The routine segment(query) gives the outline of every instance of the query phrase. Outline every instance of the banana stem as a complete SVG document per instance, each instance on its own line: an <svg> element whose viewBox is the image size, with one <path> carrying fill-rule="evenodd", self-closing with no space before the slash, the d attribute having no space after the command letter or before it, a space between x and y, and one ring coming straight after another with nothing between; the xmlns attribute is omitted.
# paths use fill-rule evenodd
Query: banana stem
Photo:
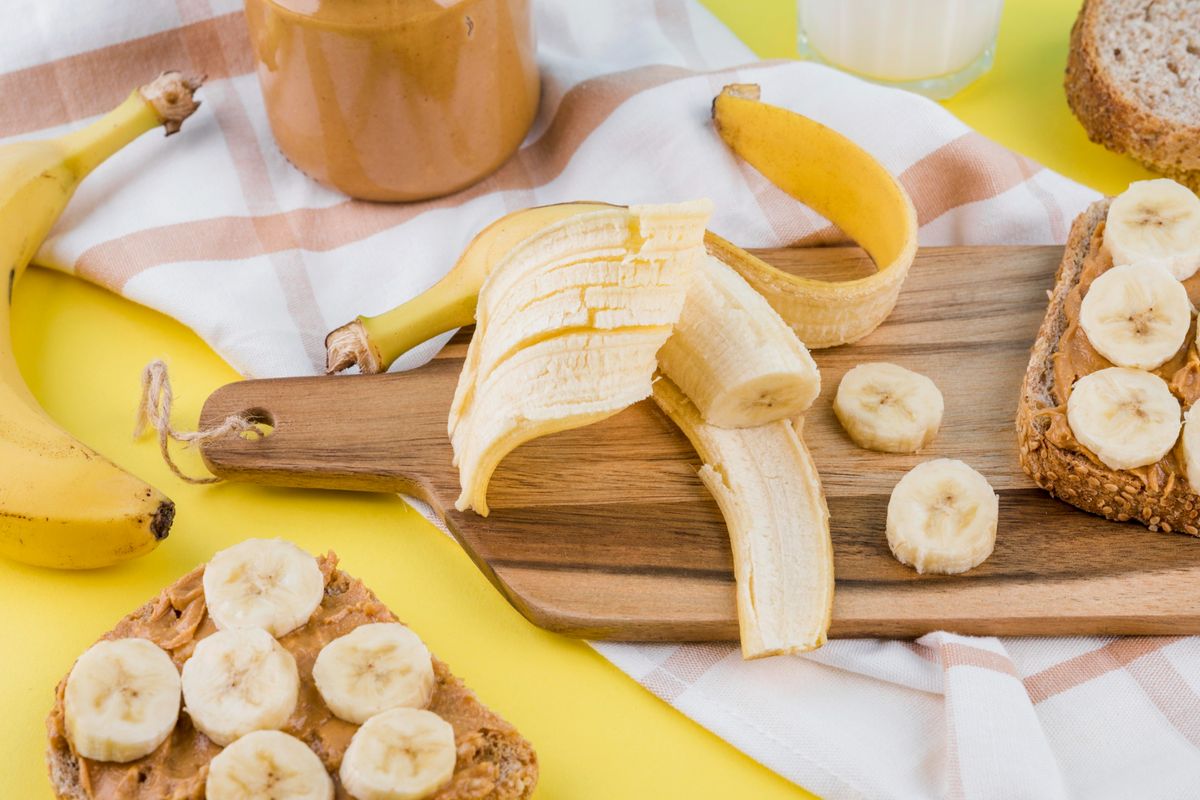
<svg viewBox="0 0 1200 800"><path fill-rule="evenodd" d="M450 275L420 295L376 317L360 317L330 333L326 340L328 374L338 372L357 364L362 374L375 374L385 371L393 362L407 351L438 334L474 323L478 288L465 286L463 281Z"/></svg>
<svg viewBox="0 0 1200 800"><path fill-rule="evenodd" d="M169 135L179 130L182 123L199 105L192 94L201 85L202 79L185 77L177 72L165 72L150 83L133 92L117 107L86 127L63 136L59 139L64 155L64 164L81 180L97 166L143 133L162 125Z"/></svg>

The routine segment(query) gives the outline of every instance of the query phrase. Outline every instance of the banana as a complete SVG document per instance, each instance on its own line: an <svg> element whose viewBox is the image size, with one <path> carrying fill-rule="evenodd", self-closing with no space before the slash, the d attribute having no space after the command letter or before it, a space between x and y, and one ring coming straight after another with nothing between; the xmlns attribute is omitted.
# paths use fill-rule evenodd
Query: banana
<svg viewBox="0 0 1200 800"><path fill-rule="evenodd" d="M1200 269L1200 200L1192 191L1170 179L1162 178L1132 182L1126 190L1111 201L1103 234L1103 241L1116 265L1133 264L1163 266L1179 280L1187 280Z"/></svg>
<svg viewBox="0 0 1200 800"><path fill-rule="evenodd" d="M822 348L853 342L873 331L892 311L916 251L918 221L907 191L879 162L848 139L819 123L784 109L760 103L756 85L730 85L713 102L712 116L718 132L731 148L788 193L807 203L861 244L879 268L875 275L841 283L792 276L710 232L704 239L709 253L736 271L769 302L808 348ZM582 202L526 209L504 216L474 238L449 274L423 294L374 318L361 316L327 335L327 372L334 373L357 365L366 374L382 372L407 350L436 335L472 323L476 297L489 272L510 250L542 229L573 216L610 208L606 204Z"/></svg>
<svg viewBox="0 0 1200 800"><path fill-rule="evenodd" d="M1165 268L1156 264L1137 263L1112 267L1093 280L1081 302L1079 323L1094 349L1116 366L1150 370L1162 365L1179 351L1191 326L1191 305L1185 286Z"/></svg>
<svg viewBox="0 0 1200 800"><path fill-rule="evenodd" d="M905 474L892 490L887 510L886 533L890 550L901 563L914 567L918 573L956 574L964 572L982 563L993 552L997 528L999 499L984 476L957 459L935 459L918 465Z"/></svg>
<svg viewBox="0 0 1200 800"><path fill-rule="evenodd" d="M892 311L916 253L918 224L915 209L905 189L877 160L842 135L800 114L760 102L758 85L736 84L726 86L713 102L712 117L716 130L729 147L779 188L814 209L864 248L879 269L874 275L842 283L803 278L783 272L711 233L706 241L709 252L739 272L769 302L809 348L824 348L857 341L875 329Z"/></svg>
<svg viewBox="0 0 1200 800"><path fill-rule="evenodd" d="M335 796L334 785L321 760L308 746L293 736L275 730L263 730L246 734L222 750L210 760L205 786L205 800L332 800Z"/></svg>
<svg viewBox="0 0 1200 800"><path fill-rule="evenodd" d="M455 507L488 515L486 489L492 473L506 454L529 439L599 421L650 395L657 354L681 312L696 261L702 256L701 241L711 205L705 201L665 206L608 207L562 219L520 242L493 266L479 294L476 327L451 406L448 428L463 490ZM604 292L595 299L615 305L589 305L587 287L633 285L633 292ZM654 287L651 303L640 304L638 284Z"/></svg>
<svg viewBox="0 0 1200 800"><path fill-rule="evenodd" d="M834 588L833 558L828 511L815 464L789 419L752 428L724 429L706 423L692 402L665 376L654 383L655 404L684 432L703 462L699 475L721 509L730 534L733 556L741 646L745 659L801 652L817 648L826 641Z"/></svg>
<svg viewBox="0 0 1200 800"><path fill-rule="evenodd" d="M124 763L138 759L154 751L174 729L180 709L180 676L170 656L151 641L138 637L97 642L80 656L69 674L64 694L64 709L67 734L76 752L88 759Z"/></svg>
<svg viewBox="0 0 1200 800"><path fill-rule="evenodd" d="M1157 462L1171 450L1179 437L1181 426L1181 407L1165 380L1152 373L1120 367L1111 367L1086 375L1075 382L1067 401L1067 421L1073 435L1105 465L1116 470L1132 469Z"/></svg>
<svg viewBox="0 0 1200 800"><path fill-rule="evenodd" d="M809 352L779 315L738 273L710 255L700 259L680 317L670 338L658 353L659 368L691 399L707 423L721 427L751 427L803 414L820 393L820 374Z"/></svg>
<svg viewBox="0 0 1200 800"><path fill-rule="evenodd" d="M1194 493L1200 494L1200 411L1196 411L1200 406L1193 404L1184 415L1184 419L1181 440L1185 476Z"/></svg>
<svg viewBox="0 0 1200 800"><path fill-rule="evenodd" d="M209 614L219 629L261 628L279 638L305 624L319 605L324 595L324 578L315 559L294 544L278 539L255 539L251 538L216 553L206 566L203 576L203 587Z"/></svg>
<svg viewBox="0 0 1200 800"><path fill-rule="evenodd" d="M439 716L429 711L409 708L397 708L377 715L366 721L354 734L342 760L339 776L344 787L357 800L420 800L431 796L453 776L457 756L454 729Z"/></svg>
<svg viewBox="0 0 1200 800"><path fill-rule="evenodd" d="M935 384L927 377L894 364L879 362L858 365L847 372L840 383L833 405L835 414L849 436L859 447L888 453L915 453L932 442L940 427L944 408L943 396Z"/></svg>
<svg viewBox="0 0 1200 800"><path fill-rule="evenodd" d="M294 657L265 630L252 628L220 630L200 640L182 669L182 689L185 707L195 727L217 744L224 746L255 730L278 729L286 723L296 706L299 690L299 675Z"/></svg>
<svg viewBox="0 0 1200 800"><path fill-rule="evenodd" d="M175 505L159 491L124 471L61 429L40 407L24 383L9 342L10 308L13 287L80 183L96 166L141 134L161 125L172 134L197 106L191 94L200 84L175 73L166 73L134 93L113 111L84 128L54 139L18 142L0 147L0 290L5 293L0 309L0 554L27 563L58 568L81 569L108 565L150 552L169 533Z"/></svg>
<svg viewBox="0 0 1200 800"><path fill-rule="evenodd" d="M435 683L431 655L421 639L407 627L399 623L374 623L362 625L324 646L317 656L312 671L314 682L326 705L341 719L358 724L381 712L398 707L425 708L431 700Z"/></svg>

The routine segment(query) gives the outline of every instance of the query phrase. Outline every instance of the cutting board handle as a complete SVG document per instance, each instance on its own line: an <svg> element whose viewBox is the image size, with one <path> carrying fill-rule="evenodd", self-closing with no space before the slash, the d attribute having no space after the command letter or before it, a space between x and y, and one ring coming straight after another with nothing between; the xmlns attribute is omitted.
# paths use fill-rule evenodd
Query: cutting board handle
<svg viewBox="0 0 1200 800"><path fill-rule="evenodd" d="M233 382L218 389L206 400L200 418L201 429L219 425L230 415L244 416L268 428L266 437L229 436L203 442L200 449L206 466L218 477L276 485L365 491L404 492L432 502L430 486L434 474L447 474L450 465L439 463L445 459L445 410L422 405L430 378L453 380L453 375L426 375L411 385L423 391L404 391L406 382L393 376L331 376ZM435 362L421 369L436 373L443 367ZM433 432L440 432L443 441L435 442Z"/></svg>

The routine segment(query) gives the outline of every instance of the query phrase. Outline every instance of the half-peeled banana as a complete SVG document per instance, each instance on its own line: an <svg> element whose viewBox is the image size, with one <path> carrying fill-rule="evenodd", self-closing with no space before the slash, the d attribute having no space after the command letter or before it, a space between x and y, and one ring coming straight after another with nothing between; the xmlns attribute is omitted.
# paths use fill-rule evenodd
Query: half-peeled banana
<svg viewBox="0 0 1200 800"><path fill-rule="evenodd" d="M702 249L703 231L712 206L705 201L665 206L608 207L570 216L541 229L513 248L493 266L479 294L475 330L451 406L449 431L463 491L455 507L488 514L486 491L492 473L507 453L533 438L599 421L649 396L658 353L678 319Z"/></svg>

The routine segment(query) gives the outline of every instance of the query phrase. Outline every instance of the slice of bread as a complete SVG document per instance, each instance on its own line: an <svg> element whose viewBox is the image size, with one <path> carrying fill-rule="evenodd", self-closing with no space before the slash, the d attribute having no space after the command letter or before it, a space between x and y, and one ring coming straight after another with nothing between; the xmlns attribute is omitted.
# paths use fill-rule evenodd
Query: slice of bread
<svg viewBox="0 0 1200 800"><path fill-rule="evenodd" d="M1072 29L1065 85L1068 103L1088 133L1090 139L1114 151L1130 155L1155 171L1172 178L1200 192L1200 8L1194 0L1086 0Z"/></svg>
<svg viewBox="0 0 1200 800"><path fill-rule="evenodd" d="M1065 415L1046 412L1060 407L1055 391L1054 355L1068 326L1066 307L1071 290L1077 285L1091 249L1102 241L1093 241L1102 229L1110 201L1106 199L1093 204L1074 221L1050 297L1048 309L1036 338L1022 387L1016 419L1020 458L1023 469L1037 484L1055 496L1086 511L1119 521L1138 520L1153 530L1177 531L1200 536L1200 496L1193 493L1182 474L1170 473L1163 479L1146 479L1135 471L1110 469L1089 453L1058 446L1052 420L1065 426Z"/></svg>
<svg viewBox="0 0 1200 800"><path fill-rule="evenodd" d="M152 754L127 764L100 763L81 758L73 751L65 730L63 706L64 679L58 686L55 703L47 721L49 744L47 756L52 785L58 800L203 800L209 760L222 749L193 727L186 712L181 712L175 730ZM457 761L453 778L430 800L516 800L531 796L538 777L537 756L528 742L508 723L479 702L475 695L439 660L434 657L435 689L429 709L450 723L456 735ZM300 702L283 730L301 739L317 753L334 779L337 800L350 800L336 775L349 738L359 726L337 719L323 703L310 674L318 647L367 622L395 622L397 618L360 582L337 568L337 557L331 553L318 559L326 584L322 602L307 624L278 640L295 657L301 678ZM138 636L151 639L165 650L180 667L190 656L197 641L217 630L206 612L202 585L203 565L164 590L159 596L123 619L104 639Z"/></svg>

